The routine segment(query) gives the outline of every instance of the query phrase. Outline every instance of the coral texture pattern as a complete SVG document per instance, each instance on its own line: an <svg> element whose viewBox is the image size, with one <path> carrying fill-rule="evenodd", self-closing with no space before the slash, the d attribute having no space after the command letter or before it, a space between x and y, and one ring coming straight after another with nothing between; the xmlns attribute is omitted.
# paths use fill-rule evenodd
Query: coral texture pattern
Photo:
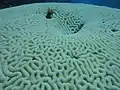
<svg viewBox="0 0 120 90"><path fill-rule="evenodd" d="M32 4L19 6L0 10L0 90L120 90L120 10L110 8L84 4L52 3L38 3Z"/></svg>

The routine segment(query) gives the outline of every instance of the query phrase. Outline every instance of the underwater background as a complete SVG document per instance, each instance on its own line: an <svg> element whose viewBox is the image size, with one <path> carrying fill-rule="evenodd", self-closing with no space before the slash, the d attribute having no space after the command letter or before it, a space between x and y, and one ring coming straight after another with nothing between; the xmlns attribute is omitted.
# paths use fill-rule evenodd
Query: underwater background
<svg viewBox="0 0 120 90"><path fill-rule="evenodd" d="M8 8L9 7L21 5L25 4L38 3L52 2L67 3L82 3L91 4L105 6L109 7L116 8L120 9L120 0L0 0L0 8Z"/></svg>
<svg viewBox="0 0 120 90"><path fill-rule="evenodd" d="M0 0L0 62L0 90L120 90L120 0ZM96 6L100 4L102 6ZM17 5L19 7L13 7ZM2 9L6 7L8 9Z"/></svg>

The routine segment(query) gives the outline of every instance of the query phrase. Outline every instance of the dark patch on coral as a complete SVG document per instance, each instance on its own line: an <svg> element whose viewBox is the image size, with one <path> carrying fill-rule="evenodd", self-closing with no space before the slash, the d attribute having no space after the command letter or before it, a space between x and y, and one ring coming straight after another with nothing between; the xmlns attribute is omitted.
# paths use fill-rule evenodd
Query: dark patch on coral
<svg viewBox="0 0 120 90"><path fill-rule="evenodd" d="M72 58L79 59L79 56L72 56Z"/></svg>
<svg viewBox="0 0 120 90"><path fill-rule="evenodd" d="M70 12L65 12L61 7L59 11L59 7L58 9L54 8L53 9L49 8L48 7L46 15L46 19L50 19L53 18L53 15L55 19L56 19L63 29L62 28L62 33L65 35L75 34L79 32L83 27L85 24L83 18L83 16L77 16L73 15L76 13Z"/></svg>
<svg viewBox="0 0 120 90"><path fill-rule="evenodd" d="M46 19L51 19L53 16L54 10L53 10L49 8L48 8L46 16Z"/></svg>
<svg viewBox="0 0 120 90"><path fill-rule="evenodd" d="M78 25L78 30L81 30L84 25L84 23L80 23L82 24Z"/></svg>
<svg viewBox="0 0 120 90"><path fill-rule="evenodd" d="M120 30L117 29L111 29L112 32L116 32Z"/></svg>
<svg viewBox="0 0 120 90"><path fill-rule="evenodd" d="M93 52L93 54L97 55L98 53L97 52Z"/></svg>

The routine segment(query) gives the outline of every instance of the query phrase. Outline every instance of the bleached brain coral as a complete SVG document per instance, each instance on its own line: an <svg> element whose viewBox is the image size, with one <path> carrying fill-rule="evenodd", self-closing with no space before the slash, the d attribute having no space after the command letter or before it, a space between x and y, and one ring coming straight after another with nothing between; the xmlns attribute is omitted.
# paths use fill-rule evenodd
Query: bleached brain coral
<svg viewBox="0 0 120 90"><path fill-rule="evenodd" d="M36 4L26 5L0 10L0 90L120 90L120 11L116 9L111 9L111 8L80 4L61 4L53 3L49 4L48 3L44 4Z"/></svg>

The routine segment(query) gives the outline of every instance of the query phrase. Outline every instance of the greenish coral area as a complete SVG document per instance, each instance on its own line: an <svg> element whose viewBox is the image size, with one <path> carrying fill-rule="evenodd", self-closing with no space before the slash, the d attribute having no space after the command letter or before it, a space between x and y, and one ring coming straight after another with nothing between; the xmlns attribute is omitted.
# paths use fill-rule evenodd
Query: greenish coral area
<svg viewBox="0 0 120 90"><path fill-rule="evenodd" d="M120 13L118 10L109 8L90 5L78 4L61 4L53 3L51 4L47 3L45 4L33 4L16 7L0 10L0 90L120 90L120 27ZM46 11L49 7L55 10L52 18L46 20ZM88 9L91 11L89 13Z"/></svg>

